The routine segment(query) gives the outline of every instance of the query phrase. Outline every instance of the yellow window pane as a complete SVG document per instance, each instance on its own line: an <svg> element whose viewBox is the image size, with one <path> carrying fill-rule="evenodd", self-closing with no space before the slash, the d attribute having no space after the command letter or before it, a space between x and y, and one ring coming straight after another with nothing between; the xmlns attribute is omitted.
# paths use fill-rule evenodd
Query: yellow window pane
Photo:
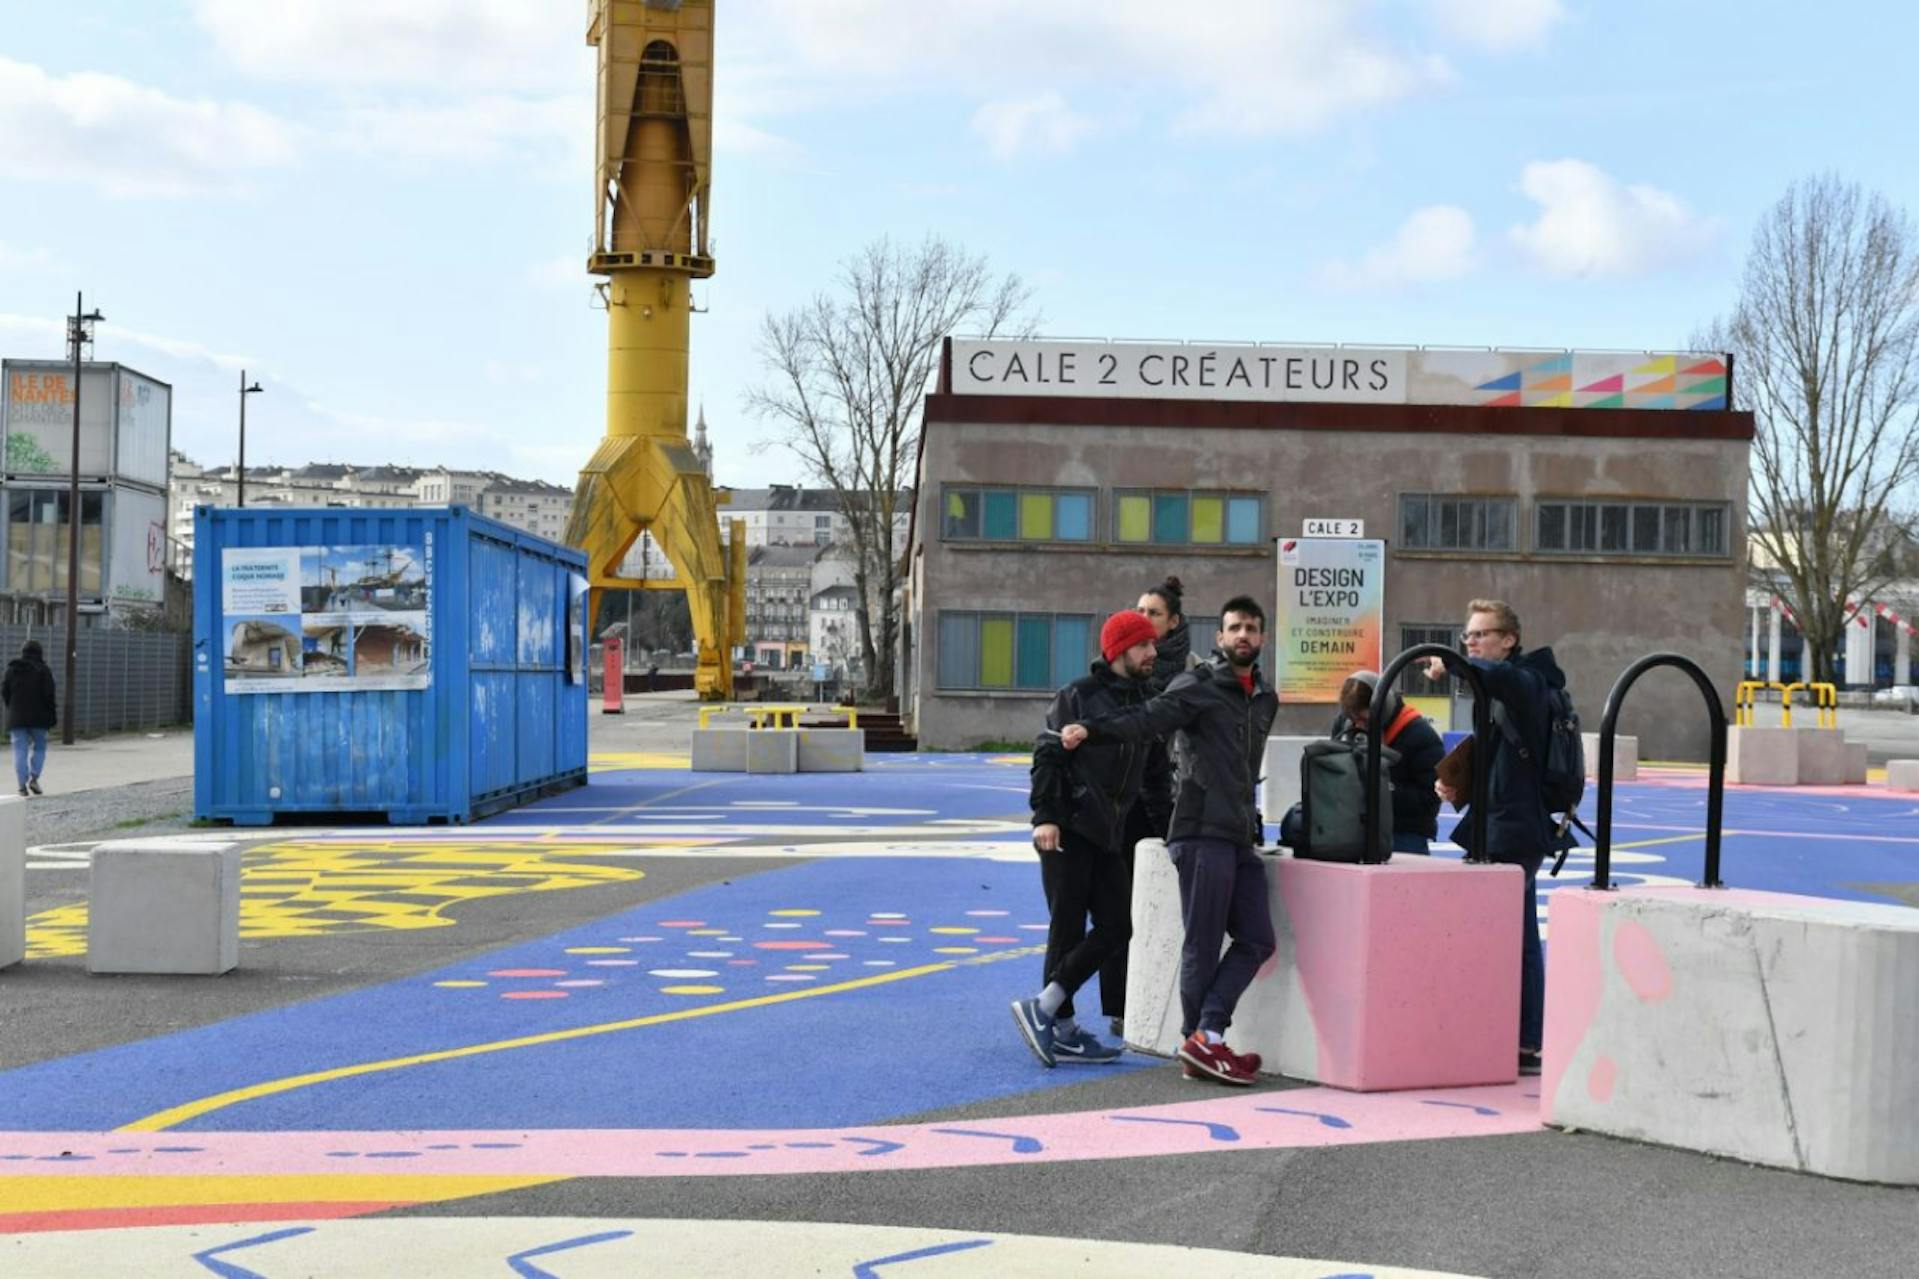
<svg viewBox="0 0 1919 1279"><path fill-rule="evenodd" d="M1013 682L1014 654L1014 624L1011 618L990 618L981 620L981 685L988 687L1010 687Z"/></svg>
<svg viewBox="0 0 1919 1279"><path fill-rule="evenodd" d="M1224 500L1216 497L1194 497L1191 508L1191 540L1196 543L1218 543L1223 541L1224 521Z"/></svg>
<svg viewBox="0 0 1919 1279"><path fill-rule="evenodd" d="M963 519L965 515L965 504L962 494L958 492L952 492L947 495L947 513L950 518L957 519Z"/></svg>
<svg viewBox="0 0 1919 1279"><path fill-rule="evenodd" d="M1143 495L1132 496L1121 496L1118 500L1118 540L1125 542L1146 542L1150 540L1151 530L1151 500Z"/></svg>
<svg viewBox="0 0 1919 1279"><path fill-rule="evenodd" d="M1022 540L1051 540L1053 536L1053 499L1051 494L1022 494L1020 500L1020 524L1019 535Z"/></svg>

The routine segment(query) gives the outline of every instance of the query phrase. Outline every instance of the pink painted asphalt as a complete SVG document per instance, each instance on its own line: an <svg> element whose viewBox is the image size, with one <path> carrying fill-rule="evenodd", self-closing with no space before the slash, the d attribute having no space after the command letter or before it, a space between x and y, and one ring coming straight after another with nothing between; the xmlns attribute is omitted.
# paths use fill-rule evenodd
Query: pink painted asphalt
<svg viewBox="0 0 1919 1279"><path fill-rule="evenodd" d="M1516 1134L1540 1129L1535 1081L1497 1087L1362 1094L1319 1088L1242 1093L1221 1091L1192 1102L1133 1109L825 1130L573 1130L429 1132L0 1133L0 1201L6 1176L207 1176L362 1174L639 1177L835 1173L1168 1156L1227 1150L1304 1148Z"/></svg>

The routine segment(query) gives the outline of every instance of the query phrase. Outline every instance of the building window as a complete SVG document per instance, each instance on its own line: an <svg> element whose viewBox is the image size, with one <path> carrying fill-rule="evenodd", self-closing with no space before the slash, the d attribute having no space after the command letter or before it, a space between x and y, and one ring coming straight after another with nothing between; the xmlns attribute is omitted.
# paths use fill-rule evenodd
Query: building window
<svg viewBox="0 0 1919 1279"><path fill-rule="evenodd" d="M1541 501L1536 504L1534 549L1545 554L1612 554L1646 556L1726 557L1730 554L1728 534L1729 508L1726 503L1681 503L1565 501Z"/></svg>
<svg viewBox="0 0 1919 1279"><path fill-rule="evenodd" d="M1094 497L1093 490L1049 489L989 489L950 487L944 490L943 537L954 541L977 540L1045 542L1086 542L1092 538Z"/></svg>
<svg viewBox="0 0 1919 1279"><path fill-rule="evenodd" d="M1114 540L1120 543L1171 545L1257 545L1263 538L1263 500L1258 496L1210 492L1118 490L1114 497Z"/></svg>
<svg viewBox="0 0 1919 1279"><path fill-rule="evenodd" d="M1049 692L1085 672L1093 658L1094 620L1090 615L943 611L938 614L939 645L937 683L941 689L1021 689Z"/></svg>
<svg viewBox="0 0 1919 1279"><path fill-rule="evenodd" d="M1401 549L1464 551L1510 551L1516 547L1516 499L1509 497L1456 497L1431 494L1402 494L1400 498L1400 543Z"/></svg>
<svg viewBox="0 0 1919 1279"><path fill-rule="evenodd" d="M6 589L17 594L47 594L66 591L68 578L69 494L66 490L13 490L9 491L7 537L8 555ZM98 491L81 493L80 576L79 595L92 598L101 598L104 555L103 520L104 495Z"/></svg>
<svg viewBox="0 0 1919 1279"><path fill-rule="evenodd" d="M1458 651L1460 628L1455 624L1423 622L1401 624L1401 652L1421 644L1438 644ZM1424 662L1416 662L1402 671L1399 677L1399 690L1405 696L1443 697L1449 695L1451 677L1433 680L1424 675Z"/></svg>

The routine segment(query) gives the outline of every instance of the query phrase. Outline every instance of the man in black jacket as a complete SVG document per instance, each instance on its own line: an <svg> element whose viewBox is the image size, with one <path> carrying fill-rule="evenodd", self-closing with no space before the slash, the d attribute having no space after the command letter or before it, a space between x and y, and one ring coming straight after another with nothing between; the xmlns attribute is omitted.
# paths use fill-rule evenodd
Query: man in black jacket
<svg viewBox="0 0 1919 1279"><path fill-rule="evenodd" d="M1388 690L1382 744L1397 755L1388 772L1392 787L1392 852L1428 854L1430 841L1436 837L1440 800L1436 792L1437 768L1445 753L1442 738L1427 718L1405 703L1397 690ZM1328 735L1339 739L1352 732L1365 733L1370 730L1370 709L1378 681L1378 672L1358 670L1345 681L1338 698L1341 709Z"/></svg>
<svg viewBox="0 0 1919 1279"><path fill-rule="evenodd" d="M1252 1084L1260 1063L1257 1054L1235 1054L1223 1040L1240 996L1276 945L1264 868L1256 849L1264 841L1255 789L1278 699L1257 668L1266 626L1263 609L1251 597L1237 596L1223 605L1215 660L1182 674L1144 707L1092 719L1062 730L1062 744L1068 751L1098 741L1142 742L1173 733L1178 787L1170 826L1169 851L1178 870L1184 931L1180 977L1183 1042L1178 1052L1185 1074L1238 1085ZM1221 941L1230 934L1233 943L1222 957Z"/></svg>
<svg viewBox="0 0 1919 1279"><path fill-rule="evenodd" d="M1042 989L1038 995L1012 1003L1013 1015L1029 1048L1043 1064L1114 1062L1122 1050L1104 1044L1076 1024L1073 995L1115 952L1125 947L1131 936L1129 859L1121 855L1132 810L1143 804L1152 823L1164 829L1170 803L1164 749L1158 742L1105 744L1069 756L1059 741L1063 726L1143 705L1151 690L1146 681L1155 661L1154 626L1138 612L1111 615L1101 629L1101 660L1084 676L1058 691L1033 755L1031 794L1034 834L1050 916ZM1085 930L1089 912L1093 931Z"/></svg>
<svg viewBox="0 0 1919 1279"><path fill-rule="evenodd" d="M36 640L27 640L19 657L9 662L0 681L0 702L5 702L7 725L13 748L17 782L21 797L41 794L40 776L47 751L48 732L57 722L57 700L54 676L44 659L42 645Z"/></svg>

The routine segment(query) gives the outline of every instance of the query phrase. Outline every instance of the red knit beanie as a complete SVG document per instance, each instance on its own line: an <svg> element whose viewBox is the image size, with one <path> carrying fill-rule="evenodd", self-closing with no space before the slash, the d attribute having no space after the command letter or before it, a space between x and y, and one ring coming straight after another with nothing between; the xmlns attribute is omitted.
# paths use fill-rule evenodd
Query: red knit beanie
<svg viewBox="0 0 1919 1279"><path fill-rule="evenodd" d="M1100 637L1100 649L1105 660L1110 663L1123 653L1134 646L1157 637L1156 629L1150 619L1138 612L1129 610L1112 614L1102 626Z"/></svg>

